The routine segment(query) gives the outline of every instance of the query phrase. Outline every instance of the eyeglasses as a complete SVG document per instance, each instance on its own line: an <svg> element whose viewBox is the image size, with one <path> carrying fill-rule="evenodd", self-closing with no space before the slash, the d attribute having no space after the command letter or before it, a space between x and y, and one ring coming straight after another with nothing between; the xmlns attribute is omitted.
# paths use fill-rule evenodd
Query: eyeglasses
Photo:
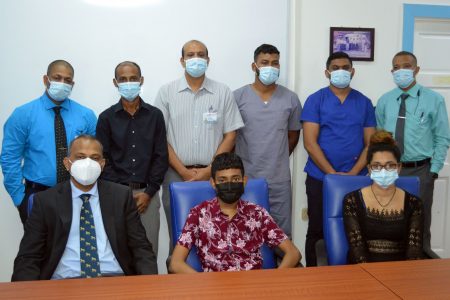
<svg viewBox="0 0 450 300"><path fill-rule="evenodd" d="M383 168L387 171L390 171L397 170L399 164L395 163L388 163L384 165L380 164L375 164L369 165L370 170L375 171L373 172L378 172L382 170Z"/></svg>

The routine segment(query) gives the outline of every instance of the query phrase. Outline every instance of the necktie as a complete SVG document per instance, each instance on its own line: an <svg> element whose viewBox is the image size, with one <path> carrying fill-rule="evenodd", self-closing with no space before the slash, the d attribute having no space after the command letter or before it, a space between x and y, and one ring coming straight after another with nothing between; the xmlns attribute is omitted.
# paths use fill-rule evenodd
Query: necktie
<svg viewBox="0 0 450 300"><path fill-rule="evenodd" d="M66 133L64 123L60 113L61 107L57 106L53 108L55 114L54 125L55 133L56 159L57 183L64 181L69 179L69 174L66 170L63 164L63 160L67 153L67 144Z"/></svg>
<svg viewBox="0 0 450 300"><path fill-rule="evenodd" d="M403 156L404 150L404 133L405 129L406 113L406 100L409 96L409 94L405 93L404 93L399 97L401 98L401 102L397 120L395 132L395 139L397 142L397 146L398 146L401 153Z"/></svg>
<svg viewBox="0 0 450 300"><path fill-rule="evenodd" d="M80 254L81 276L83 278L88 278L101 276L100 268L100 264L98 255L96 238L95 227L93 216L89 200L91 194L83 194L79 196L83 202L81 209L80 216Z"/></svg>

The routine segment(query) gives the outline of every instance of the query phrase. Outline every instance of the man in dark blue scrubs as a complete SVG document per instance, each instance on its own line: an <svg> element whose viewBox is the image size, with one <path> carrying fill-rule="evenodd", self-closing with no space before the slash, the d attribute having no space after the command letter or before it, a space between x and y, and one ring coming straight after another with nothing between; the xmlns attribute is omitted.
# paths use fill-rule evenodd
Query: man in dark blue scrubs
<svg viewBox="0 0 450 300"><path fill-rule="evenodd" d="M307 173L306 188L309 220L305 246L306 262L307 266L317 266L315 248L316 242L323 238L322 218L323 212L322 186L324 174L366 175L366 152L370 137L375 131L376 123L374 109L370 99L350 87L350 82L355 72L350 58L345 52L334 52L328 59L326 65L325 76L330 79L330 86L321 89L309 96L305 103L301 116L304 132L304 146L309 155L304 171Z"/></svg>

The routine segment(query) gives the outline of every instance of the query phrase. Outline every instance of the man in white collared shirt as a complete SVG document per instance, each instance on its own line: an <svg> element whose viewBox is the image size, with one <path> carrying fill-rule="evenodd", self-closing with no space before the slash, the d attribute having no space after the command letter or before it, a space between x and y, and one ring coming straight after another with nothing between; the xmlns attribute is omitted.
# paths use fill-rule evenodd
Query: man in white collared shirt
<svg viewBox="0 0 450 300"><path fill-rule="evenodd" d="M70 145L69 156L65 158L64 164L71 175L71 179L43 192L35 194L32 212L26 224L24 236L21 242L18 255L15 260L12 281L52 279L125 275L157 274L156 259L151 246L147 239L129 188L121 185L101 180L97 180L105 163L100 142L91 136L83 135L76 138Z"/></svg>

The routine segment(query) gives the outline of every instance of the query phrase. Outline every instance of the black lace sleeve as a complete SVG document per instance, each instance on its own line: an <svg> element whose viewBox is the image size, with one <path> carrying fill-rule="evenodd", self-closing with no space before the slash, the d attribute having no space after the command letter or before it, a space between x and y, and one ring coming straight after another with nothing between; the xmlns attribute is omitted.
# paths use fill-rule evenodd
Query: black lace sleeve
<svg viewBox="0 0 450 300"><path fill-rule="evenodd" d="M349 245L349 263L362 263L368 261L368 251L366 241L363 235L359 221L359 216L358 201L361 201L360 196L359 190L350 193L345 196L343 202L343 217L345 230L347 238Z"/></svg>
<svg viewBox="0 0 450 300"><path fill-rule="evenodd" d="M408 233L406 249L406 259L409 260L419 259L423 258L423 228L424 224L423 205L422 201L418 198L408 193L408 199L411 209L411 213L408 222Z"/></svg>

